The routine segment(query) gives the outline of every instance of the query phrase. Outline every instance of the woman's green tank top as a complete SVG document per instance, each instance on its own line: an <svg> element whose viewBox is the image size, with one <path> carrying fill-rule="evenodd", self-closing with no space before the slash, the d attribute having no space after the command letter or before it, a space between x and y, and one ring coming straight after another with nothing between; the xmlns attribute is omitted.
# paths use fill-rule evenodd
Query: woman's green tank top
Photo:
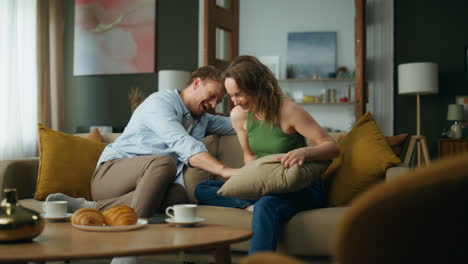
<svg viewBox="0 0 468 264"><path fill-rule="evenodd" d="M247 113L247 134L250 147L255 154L257 158L273 154L290 152L288 151L306 146L306 140L300 133L290 134L285 134L281 129L279 125L275 125L272 127L265 121L256 119L252 117L251 113Z"/></svg>

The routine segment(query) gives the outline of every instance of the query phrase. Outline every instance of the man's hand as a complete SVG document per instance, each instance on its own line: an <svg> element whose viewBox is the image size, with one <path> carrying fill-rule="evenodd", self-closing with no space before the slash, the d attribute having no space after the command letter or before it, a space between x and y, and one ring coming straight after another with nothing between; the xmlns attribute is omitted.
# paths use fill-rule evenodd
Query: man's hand
<svg viewBox="0 0 468 264"><path fill-rule="evenodd" d="M207 152L201 152L189 157L189 161L192 166L209 172L215 175L218 175L228 180L233 174L237 172L238 169L231 168L226 166L219 161L214 157Z"/></svg>
<svg viewBox="0 0 468 264"><path fill-rule="evenodd" d="M298 164L299 166L303 165L306 157L306 152L305 148L301 148L290 151L283 156L278 158L277 160L280 160L282 165L286 168L290 168L295 165L293 164Z"/></svg>
<svg viewBox="0 0 468 264"><path fill-rule="evenodd" d="M227 167L222 170L220 175L218 176L224 177L222 178L228 179L232 177L239 169L236 169Z"/></svg>

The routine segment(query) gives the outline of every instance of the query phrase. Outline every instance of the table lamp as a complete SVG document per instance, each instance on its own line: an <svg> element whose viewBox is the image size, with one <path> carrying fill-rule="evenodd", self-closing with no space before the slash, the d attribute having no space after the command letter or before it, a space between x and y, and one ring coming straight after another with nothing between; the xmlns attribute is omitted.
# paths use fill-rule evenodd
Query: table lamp
<svg viewBox="0 0 468 264"><path fill-rule="evenodd" d="M464 106L461 104L451 104L448 106L447 119L449 121L454 121L454 124L451 125L450 130L452 133L452 138L458 139L462 138L462 128L459 122L459 121L463 120L464 110Z"/></svg>
<svg viewBox="0 0 468 264"><path fill-rule="evenodd" d="M158 73L158 91L167 90L171 90L176 89L180 91L184 89L188 84L186 83L190 80L191 74L191 73L187 71L173 70L160 70Z"/></svg>
<svg viewBox="0 0 468 264"><path fill-rule="evenodd" d="M430 163L430 158L426 138L421 134L420 121L420 95L431 94L438 93L438 66L436 63L424 62L419 63L409 63L398 65L398 84L399 94L403 94L416 95L416 106L417 134L412 136L410 142L404 161L408 166L415 150L415 146L418 149L417 153L418 167L424 162L426 164Z"/></svg>

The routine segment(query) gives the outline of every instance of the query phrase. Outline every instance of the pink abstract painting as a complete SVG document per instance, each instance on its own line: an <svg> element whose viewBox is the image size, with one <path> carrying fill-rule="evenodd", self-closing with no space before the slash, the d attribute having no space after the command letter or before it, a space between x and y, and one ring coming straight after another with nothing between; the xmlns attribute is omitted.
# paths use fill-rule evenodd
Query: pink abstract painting
<svg viewBox="0 0 468 264"><path fill-rule="evenodd" d="M74 75L118 74L129 73L154 73L155 31L155 10L156 0L75 0L74 53Z"/></svg>

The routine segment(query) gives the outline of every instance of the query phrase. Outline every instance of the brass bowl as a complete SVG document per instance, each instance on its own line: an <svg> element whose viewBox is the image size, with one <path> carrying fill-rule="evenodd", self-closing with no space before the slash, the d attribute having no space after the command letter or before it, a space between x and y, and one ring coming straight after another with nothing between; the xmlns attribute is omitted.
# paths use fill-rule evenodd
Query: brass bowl
<svg viewBox="0 0 468 264"><path fill-rule="evenodd" d="M4 197L5 197L0 205L0 242L10 242L29 241L40 234L43 231L45 224L44 220L38 212L25 208L18 204L17 200L16 189L4 189Z"/></svg>

